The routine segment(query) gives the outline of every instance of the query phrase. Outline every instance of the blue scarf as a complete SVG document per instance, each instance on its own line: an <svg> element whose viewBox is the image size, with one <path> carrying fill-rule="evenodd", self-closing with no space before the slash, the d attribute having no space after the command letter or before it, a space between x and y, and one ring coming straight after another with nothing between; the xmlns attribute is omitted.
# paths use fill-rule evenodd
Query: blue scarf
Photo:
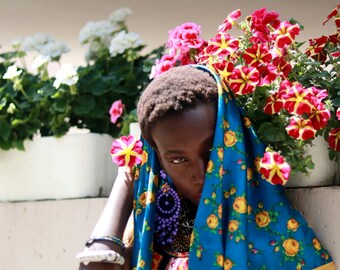
<svg viewBox="0 0 340 270"><path fill-rule="evenodd" d="M331 258L304 219L297 210L293 208L286 197L282 186L272 185L263 179L257 169L259 160L263 155L265 147L256 134L249 120L244 115L231 92L221 84L219 77L214 72L203 66L194 66L211 74L214 78L218 86L218 110L213 147L208 165L201 199L198 207L189 254L189 270L242 269L260 270L269 269L313 269L332 262ZM144 141L144 158L141 166L136 169L136 176L134 202L134 220L135 224L134 233L133 270L151 269L153 251L154 229L156 209L155 203L157 192L163 183L159 175L160 165L155 151Z"/></svg>

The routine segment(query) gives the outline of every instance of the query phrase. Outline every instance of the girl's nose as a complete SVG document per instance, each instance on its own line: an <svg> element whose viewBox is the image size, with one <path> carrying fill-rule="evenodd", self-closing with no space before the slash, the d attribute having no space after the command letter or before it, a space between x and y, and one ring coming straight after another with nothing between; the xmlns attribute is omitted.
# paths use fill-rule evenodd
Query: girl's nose
<svg viewBox="0 0 340 270"><path fill-rule="evenodd" d="M197 159L195 163L193 174L193 177L195 181L195 183L202 184L204 183L205 176L207 163L205 159Z"/></svg>

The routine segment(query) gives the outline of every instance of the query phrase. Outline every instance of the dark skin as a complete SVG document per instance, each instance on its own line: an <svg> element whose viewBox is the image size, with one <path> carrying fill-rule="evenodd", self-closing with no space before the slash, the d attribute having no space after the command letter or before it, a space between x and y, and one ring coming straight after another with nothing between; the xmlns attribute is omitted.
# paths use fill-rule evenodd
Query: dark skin
<svg viewBox="0 0 340 270"><path fill-rule="evenodd" d="M178 191L196 205L198 205L202 192L207 165L209 158L214 136L216 110L214 105L209 104L186 110L185 113L175 114L156 124L151 133L156 146L157 154L163 168L172 180Z"/></svg>
<svg viewBox="0 0 340 270"><path fill-rule="evenodd" d="M202 104L196 107L188 109L183 112L174 114L157 123L151 132L152 138L156 146L155 149L162 167L172 180L178 192L188 198L194 204L198 206L202 191L207 164L209 160L210 153L213 142L216 118L216 104ZM126 211L131 212L133 185L133 178L128 172L119 174L116 181L109 199L104 211L95 228L93 235L115 235L122 238L122 231L126 226L128 216L119 214L120 211ZM128 248L123 255L127 261L123 267L118 265L105 263L91 263L87 266L81 265L79 270L126 270L130 269L131 261L131 248ZM113 244L107 243L94 243L88 248L91 250L99 250L112 249L118 252L122 252ZM109 220L120 221L107 224ZM120 199L113 199L114 195Z"/></svg>

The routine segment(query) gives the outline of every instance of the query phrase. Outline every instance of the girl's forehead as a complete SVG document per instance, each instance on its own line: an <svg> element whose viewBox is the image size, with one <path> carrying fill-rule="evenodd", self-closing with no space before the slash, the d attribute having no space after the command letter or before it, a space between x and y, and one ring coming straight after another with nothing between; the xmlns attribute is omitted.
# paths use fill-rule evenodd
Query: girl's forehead
<svg viewBox="0 0 340 270"><path fill-rule="evenodd" d="M190 146L191 142L196 141L203 141L207 138L213 136L215 127L216 109L214 105L210 104L204 104L204 105L189 109L177 114L166 117L156 125L152 131L152 137L158 147L168 148L175 145L180 146Z"/></svg>

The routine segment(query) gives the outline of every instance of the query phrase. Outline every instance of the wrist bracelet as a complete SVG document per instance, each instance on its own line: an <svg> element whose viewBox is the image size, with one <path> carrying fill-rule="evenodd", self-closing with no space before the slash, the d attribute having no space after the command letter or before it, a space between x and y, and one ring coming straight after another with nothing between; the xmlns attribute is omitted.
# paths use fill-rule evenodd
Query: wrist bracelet
<svg viewBox="0 0 340 270"><path fill-rule="evenodd" d="M81 263L87 264L93 262L100 262L117 264L122 265L125 263L125 260L123 256L122 256L118 253L112 250L105 250L103 251L99 250L96 250L92 251L85 251L78 254L77 253L76 259Z"/></svg>
<svg viewBox="0 0 340 270"><path fill-rule="evenodd" d="M112 236L103 236L99 237L92 237L86 241L85 246L87 246L87 247L93 244L94 242L99 241L108 241L114 243L118 245L122 248L122 252L123 251L125 250L125 246L123 242L119 238Z"/></svg>

